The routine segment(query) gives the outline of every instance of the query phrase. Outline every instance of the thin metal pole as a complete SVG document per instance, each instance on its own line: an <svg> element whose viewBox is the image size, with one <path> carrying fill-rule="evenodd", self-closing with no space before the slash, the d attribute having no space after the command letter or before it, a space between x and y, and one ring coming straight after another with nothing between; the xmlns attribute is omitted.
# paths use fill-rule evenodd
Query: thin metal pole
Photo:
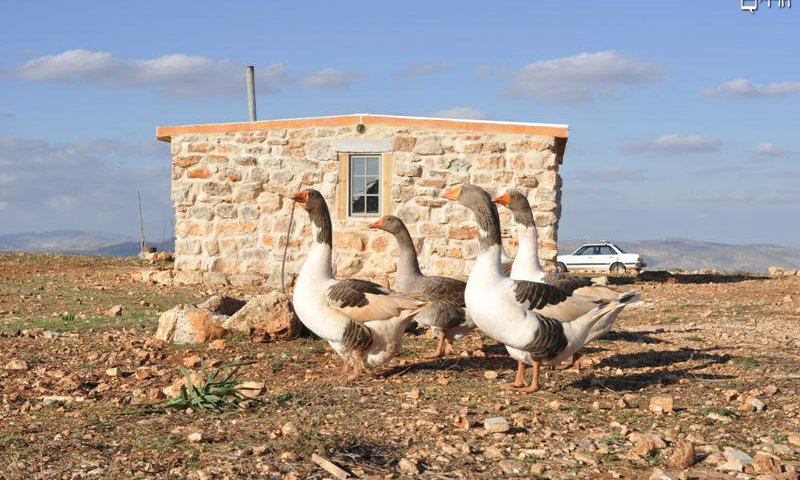
<svg viewBox="0 0 800 480"><path fill-rule="evenodd" d="M140 234L141 240L140 251L144 252L146 247L143 225L143 222L141 200L140 194L137 190L138 207L139 213L139 218Z"/></svg>
<svg viewBox="0 0 800 480"><path fill-rule="evenodd" d="M249 121L253 122L257 121L255 87L254 70L254 66L247 66L246 69L247 93L248 99L248 103Z"/></svg>

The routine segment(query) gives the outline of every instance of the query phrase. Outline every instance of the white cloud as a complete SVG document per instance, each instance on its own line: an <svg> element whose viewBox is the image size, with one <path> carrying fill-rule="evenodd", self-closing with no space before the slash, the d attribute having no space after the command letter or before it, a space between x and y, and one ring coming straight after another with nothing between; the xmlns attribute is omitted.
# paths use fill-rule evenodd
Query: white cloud
<svg viewBox="0 0 800 480"><path fill-rule="evenodd" d="M218 60L200 56L191 56L183 54L171 54L151 59L120 59L107 52L73 49L57 54L38 57L28 61L16 70L16 76L24 80L42 82L97 84L126 87L149 87L169 96L200 96L244 93L244 67L226 59ZM256 82L259 93L276 93L287 78L284 66L279 63L256 67Z"/></svg>
<svg viewBox="0 0 800 480"><path fill-rule="evenodd" d="M771 143L764 143L757 145L750 150L750 153L762 157L767 158L771 158L785 156L795 153L795 152L779 147Z"/></svg>
<svg viewBox="0 0 800 480"><path fill-rule="evenodd" d="M305 76L299 79L300 84L311 87L335 90L338 89L348 89L355 81L359 80L359 76L351 72L344 70L332 68L326 68L317 72Z"/></svg>
<svg viewBox="0 0 800 480"><path fill-rule="evenodd" d="M690 196L689 199L693 201L700 202L729 203L750 203L773 204L795 204L800 202L800 190L794 189L779 189L772 191L763 191L755 192L742 190L738 190L719 192L705 192Z"/></svg>
<svg viewBox="0 0 800 480"><path fill-rule="evenodd" d="M450 63L442 62L444 63L418 63L410 65L403 70L402 75L411 77L418 76L435 75L447 72L453 69L454 65Z"/></svg>
<svg viewBox="0 0 800 480"><path fill-rule="evenodd" d="M654 140L630 143L623 146L623 150L632 153L659 153L664 154L687 153L706 153L715 152L719 150L722 144L719 140L699 135L685 135L672 134L662 136Z"/></svg>
<svg viewBox="0 0 800 480"><path fill-rule="evenodd" d="M606 183L623 182L636 182L644 180L645 177L643 169L618 166L611 166L611 167L596 169L580 169L573 171L567 175L570 180L593 183L600 182Z"/></svg>
<svg viewBox="0 0 800 480"><path fill-rule="evenodd" d="M642 84L657 81L662 75L662 67L625 56L613 51L601 51L599 52L586 52L573 56L539 61L529 64L513 74L513 81L508 91L509 95L533 97L539 100L557 103L578 103L612 95L620 86Z"/></svg>
<svg viewBox="0 0 800 480"><path fill-rule="evenodd" d="M432 113L433 117L448 118L465 119L480 120L488 118L487 114L481 110L477 108L466 106L458 106L454 107L442 109Z"/></svg>
<svg viewBox="0 0 800 480"><path fill-rule="evenodd" d="M0 231L15 231L72 228L87 230L105 230L132 233L136 230L136 192L141 191L145 212L145 221L159 222L171 215L169 194L170 176L169 145L157 141L129 142L105 139L67 143L52 143L42 139L13 137L0 137L0 183L0 203L10 206L5 211Z"/></svg>
<svg viewBox="0 0 800 480"><path fill-rule="evenodd" d="M711 96L722 96L747 98L786 96L800 92L800 81L777 82L766 84L754 84L747 80L740 78L724 83L717 87L705 90L705 94Z"/></svg>

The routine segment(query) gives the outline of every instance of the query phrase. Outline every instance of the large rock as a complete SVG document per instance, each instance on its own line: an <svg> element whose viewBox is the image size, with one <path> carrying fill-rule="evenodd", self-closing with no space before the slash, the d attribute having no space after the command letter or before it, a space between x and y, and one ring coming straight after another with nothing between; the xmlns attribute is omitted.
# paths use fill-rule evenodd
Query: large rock
<svg viewBox="0 0 800 480"><path fill-rule="evenodd" d="M300 334L302 327L292 308L290 296L278 291L273 291L267 294L254 297L236 313L225 321L222 327L228 330L241 332L249 335L266 339L288 339L296 337Z"/></svg>
<svg viewBox="0 0 800 480"><path fill-rule="evenodd" d="M195 306L180 305L160 315L158 328L155 337L166 342L171 342L175 344L188 344L201 343L222 336L225 332L221 324L222 320L221 316L215 315L208 309Z"/></svg>
<svg viewBox="0 0 800 480"><path fill-rule="evenodd" d="M231 316L238 312L243 306L247 304L247 301L233 297L218 295L213 295L203 302L197 305L199 307L206 308L216 314L228 316Z"/></svg>

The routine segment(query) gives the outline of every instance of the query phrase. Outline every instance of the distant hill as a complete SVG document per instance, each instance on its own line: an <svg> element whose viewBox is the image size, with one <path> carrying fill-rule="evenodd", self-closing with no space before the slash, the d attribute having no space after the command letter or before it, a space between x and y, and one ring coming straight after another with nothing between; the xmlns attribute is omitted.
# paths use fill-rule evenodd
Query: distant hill
<svg viewBox="0 0 800 480"><path fill-rule="evenodd" d="M800 248L766 244L735 245L674 238L661 240L623 241L618 243L624 250L644 256L648 269L676 269L693 270L708 268L725 271L741 270L753 272L765 272L773 265L800 270ZM49 232L0 235L0 251L55 252L110 256L136 256L139 252L139 242L123 235L67 230L58 230ZM586 241L564 240L559 242L559 252L563 254L571 253ZM148 243L162 251L174 251L175 239L171 238L162 244Z"/></svg>
<svg viewBox="0 0 800 480"><path fill-rule="evenodd" d="M17 234L0 235L0 251L20 251L36 253L53 252L87 255L130 257L137 256L140 250L140 243L128 236L97 232L90 232L71 230L56 230L47 232L29 232ZM174 251L174 237L164 242L163 246L148 242L148 245L154 246L161 250Z"/></svg>
<svg viewBox="0 0 800 480"><path fill-rule="evenodd" d="M742 270L752 272L766 272L773 265L796 269L800 268L800 248L768 244L737 245L707 242L676 238L658 240L630 241L614 242L627 252L641 254L644 258L648 269L674 269L695 270L703 268L712 268L723 271ZM559 254L570 254L586 241L575 240L559 241Z"/></svg>
<svg viewBox="0 0 800 480"><path fill-rule="evenodd" d="M115 234L69 230L56 230L45 232L30 232L15 234L0 235L0 251L54 252L79 251L89 251L132 240L129 236Z"/></svg>

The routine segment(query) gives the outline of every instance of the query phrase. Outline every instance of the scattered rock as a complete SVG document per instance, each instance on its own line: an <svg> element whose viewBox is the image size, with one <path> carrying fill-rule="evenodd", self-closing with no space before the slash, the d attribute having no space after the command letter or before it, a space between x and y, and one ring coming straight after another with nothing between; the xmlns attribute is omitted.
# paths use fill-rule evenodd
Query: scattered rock
<svg viewBox="0 0 800 480"><path fill-rule="evenodd" d="M123 312L123 307L120 305L115 305L106 311L106 316L112 316L110 317L118 316L122 316Z"/></svg>
<svg viewBox="0 0 800 480"><path fill-rule="evenodd" d="M220 321L207 309L184 305L180 305L160 315L158 329L155 336L156 339L177 344L191 344L200 343L220 337L225 331L221 326Z"/></svg>
<svg viewBox="0 0 800 480"><path fill-rule="evenodd" d="M649 410L656 413L669 413L673 411L673 406L674 400L672 396L655 396L651 398L649 405Z"/></svg>
<svg viewBox="0 0 800 480"><path fill-rule="evenodd" d="M484 426L485 430L489 432L500 433L505 432L509 430L510 426L507 420L503 417L494 417L488 418L484 421Z"/></svg>
<svg viewBox="0 0 800 480"><path fill-rule="evenodd" d="M721 415L717 413L713 412L711 412L706 416L710 419L724 423L729 423L733 421L734 420L730 417L725 415Z"/></svg>
<svg viewBox="0 0 800 480"><path fill-rule="evenodd" d="M483 455L488 459L495 460L499 460L505 458L505 456L502 451L496 447L493 446L489 446L484 449Z"/></svg>
<svg viewBox="0 0 800 480"><path fill-rule="evenodd" d="M658 435L649 433L645 434L635 432L628 435L629 440L634 443L634 447L630 449L631 453L640 457L645 458L653 454L658 449L666 447L666 444L662 437Z"/></svg>
<svg viewBox="0 0 800 480"><path fill-rule="evenodd" d="M119 368L115 367L110 368L106 369L105 374L110 377L115 377L119 376L119 372L120 374Z"/></svg>
<svg viewBox="0 0 800 480"><path fill-rule="evenodd" d="M297 337L302 329L302 325L294 313L291 303L291 296L278 291L273 291L267 294L254 297L231 317L226 320L222 326L227 330L241 332L258 338L271 339L289 339Z"/></svg>
<svg viewBox="0 0 800 480"><path fill-rule="evenodd" d="M789 444L800 447L800 434L798 433L792 433L794 434L789 434L787 440Z"/></svg>
<svg viewBox="0 0 800 480"><path fill-rule="evenodd" d="M216 339L209 343L208 348L210 350L222 350L224 349L226 345L226 341L223 339Z"/></svg>
<svg viewBox="0 0 800 480"><path fill-rule="evenodd" d="M598 277L594 277L590 280L593 284L603 286L607 286L609 282L609 280L608 276L600 276Z"/></svg>
<svg viewBox="0 0 800 480"><path fill-rule="evenodd" d="M744 403L740 406L739 410L744 411L757 412L761 412L766 410L767 406L764 402L759 399L754 397L751 397L746 399Z"/></svg>
<svg viewBox="0 0 800 480"><path fill-rule="evenodd" d="M496 371L492 370L488 370L484 372L484 376L486 379L493 380L498 378L498 374Z"/></svg>
<svg viewBox="0 0 800 480"><path fill-rule="evenodd" d="M670 458L670 464L675 468L683 470L692 466L696 461L696 452L693 444L688 441L685 440L678 442L672 455Z"/></svg>
<svg viewBox="0 0 800 480"><path fill-rule="evenodd" d="M554 400L548 403L548 407L552 410L559 411L562 407L562 403L557 400Z"/></svg>
<svg viewBox="0 0 800 480"><path fill-rule="evenodd" d="M16 359L12 359L12 360L8 362L5 366L5 370L14 371L24 371L29 369L28 365L25 361Z"/></svg>
<svg viewBox="0 0 800 480"><path fill-rule="evenodd" d="M651 474L648 478L648 480L677 480L678 477L673 476L662 470L657 467Z"/></svg>
<svg viewBox="0 0 800 480"><path fill-rule="evenodd" d="M265 386L264 382L252 381L246 381L238 385L239 390L242 395L248 398L256 398L264 392Z"/></svg>
<svg viewBox="0 0 800 480"><path fill-rule="evenodd" d="M740 450L729 447L725 447L723 454L726 462L718 467L720 470L743 472L746 466L752 464L753 460L748 454Z"/></svg>
<svg viewBox="0 0 800 480"><path fill-rule="evenodd" d="M299 432L296 426L291 422L286 422L281 428L281 433L283 436L292 437L294 438L299 437Z"/></svg>
<svg viewBox="0 0 800 480"><path fill-rule="evenodd" d="M183 366L189 369L192 369L198 367L201 363L201 359L200 357L196 355L191 355L193 356L185 357L182 361Z"/></svg>
<svg viewBox="0 0 800 480"><path fill-rule="evenodd" d="M402 458L398 463L398 467L401 472L408 475L419 475L420 471L417 461L412 459L406 458Z"/></svg>
<svg viewBox="0 0 800 480"><path fill-rule="evenodd" d="M203 437L201 433L199 432L192 432L194 433L190 433L187 437L188 441L192 443L198 443L202 441L203 441Z"/></svg>
<svg viewBox="0 0 800 480"><path fill-rule="evenodd" d="M766 452L757 452L753 458L752 463L755 474L779 474L782 472L781 461L780 457Z"/></svg>
<svg viewBox="0 0 800 480"><path fill-rule="evenodd" d="M737 399L740 393L735 390L725 390L724 394L726 401L730 402Z"/></svg>
<svg viewBox="0 0 800 480"><path fill-rule="evenodd" d="M196 306L200 308L205 308L218 315L231 316L237 313L242 307L248 303L247 301L233 297L218 295L214 295Z"/></svg>

